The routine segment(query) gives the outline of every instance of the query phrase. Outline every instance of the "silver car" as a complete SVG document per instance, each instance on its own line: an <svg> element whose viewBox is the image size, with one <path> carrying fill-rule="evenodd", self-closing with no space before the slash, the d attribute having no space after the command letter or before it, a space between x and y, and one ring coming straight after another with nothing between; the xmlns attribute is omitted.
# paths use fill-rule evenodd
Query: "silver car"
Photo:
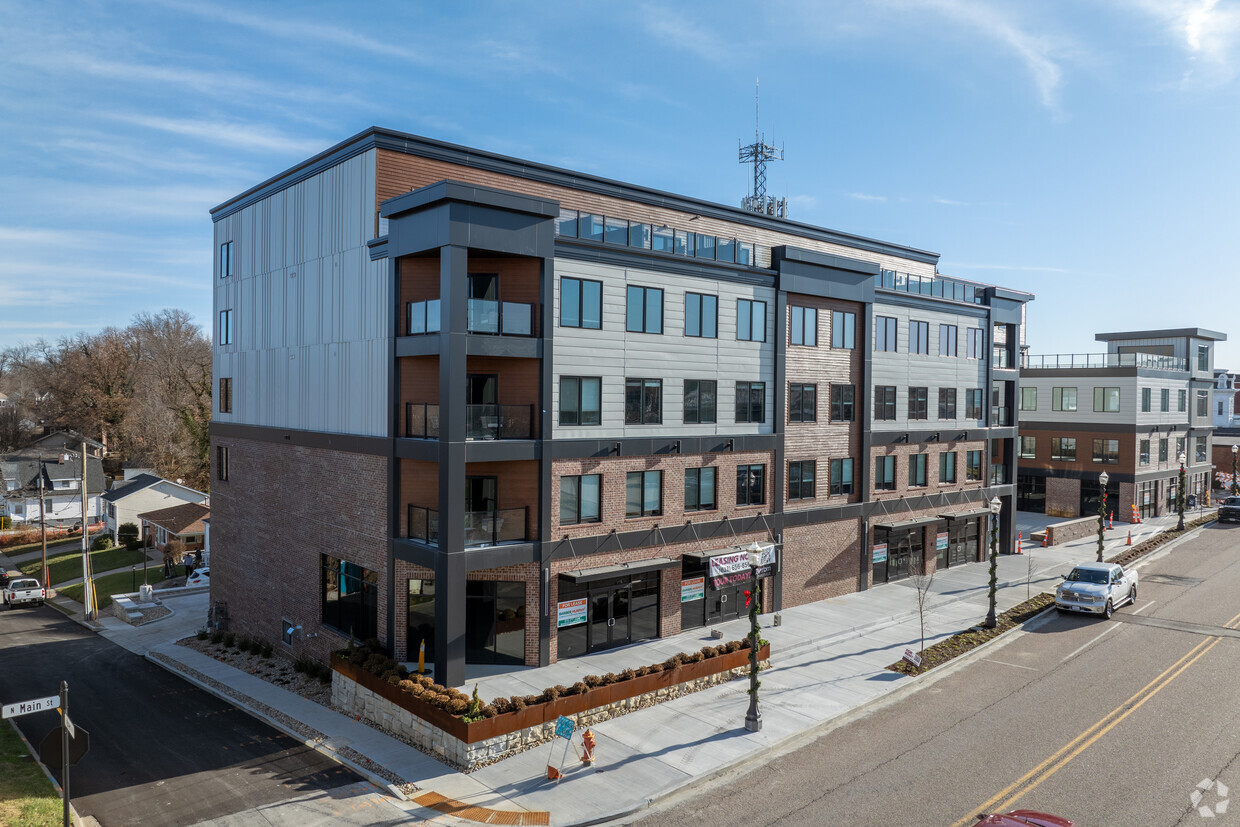
<svg viewBox="0 0 1240 827"><path fill-rule="evenodd" d="M1087 563L1078 565L1068 574L1056 592L1055 599L1056 607L1061 611L1071 611L1103 615L1109 619L1117 607L1129 603L1136 604L1139 573L1134 570L1125 570L1121 565L1112 563Z"/></svg>

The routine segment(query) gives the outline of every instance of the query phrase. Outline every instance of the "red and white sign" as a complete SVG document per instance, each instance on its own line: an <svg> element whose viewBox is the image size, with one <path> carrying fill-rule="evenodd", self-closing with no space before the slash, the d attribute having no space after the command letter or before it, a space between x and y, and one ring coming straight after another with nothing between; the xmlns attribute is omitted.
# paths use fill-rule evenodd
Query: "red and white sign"
<svg viewBox="0 0 1240 827"><path fill-rule="evenodd" d="M915 667L919 667L922 661L922 658L910 648L906 648L903 657L904 660L909 662Z"/></svg>
<svg viewBox="0 0 1240 827"><path fill-rule="evenodd" d="M747 552L741 551L718 555L709 558L709 573L712 578L720 578L729 575L743 573L747 575L750 573L750 564ZM760 553L759 576L763 576L762 568L773 566L775 560L775 552L774 545L763 547Z"/></svg>

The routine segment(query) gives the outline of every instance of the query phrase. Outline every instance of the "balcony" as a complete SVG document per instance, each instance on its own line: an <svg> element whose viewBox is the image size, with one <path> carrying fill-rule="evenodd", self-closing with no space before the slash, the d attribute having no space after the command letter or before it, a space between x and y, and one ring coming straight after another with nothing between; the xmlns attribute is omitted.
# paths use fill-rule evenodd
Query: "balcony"
<svg viewBox="0 0 1240 827"><path fill-rule="evenodd" d="M1008 483L1007 466L993 463L990 467L990 474L989 485L1002 485Z"/></svg>
<svg viewBox="0 0 1240 827"><path fill-rule="evenodd" d="M470 440L503 440L532 439L534 435L534 405L496 405L465 405L466 423L466 438ZM440 438L440 405L406 402L405 421L405 436L409 438L436 439Z"/></svg>
<svg viewBox="0 0 1240 827"><path fill-rule="evenodd" d="M529 540L527 528L528 510L525 506L518 508L465 512L464 517L465 548L472 548L522 542ZM434 546L439 546L439 511L410 504L408 508L408 520L407 537Z"/></svg>
<svg viewBox="0 0 1240 827"><path fill-rule="evenodd" d="M1025 355L1021 358L1021 369L1055 369L1135 367L1184 372L1188 370L1187 359L1181 357L1142 353L1103 353L1099 354L1071 354Z"/></svg>
<svg viewBox="0 0 1240 827"><path fill-rule="evenodd" d="M992 427L1006 427L1012 425L1012 409L1008 407L992 407L991 414L990 423Z"/></svg>
<svg viewBox="0 0 1240 827"><path fill-rule="evenodd" d="M469 299L467 309L467 332L478 334L520 336L533 336L534 303L503 302L485 299ZM441 303L439 299L407 303L407 335L419 335L437 333L441 331Z"/></svg>
<svg viewBox="0 0 1240 827"><path fill-rule="evenodd" d="M1013 358L1011 350L1005 345L1000 345L992 347L992 366L996 369L1012 369L1015 365L1015 361Z"/></svg>

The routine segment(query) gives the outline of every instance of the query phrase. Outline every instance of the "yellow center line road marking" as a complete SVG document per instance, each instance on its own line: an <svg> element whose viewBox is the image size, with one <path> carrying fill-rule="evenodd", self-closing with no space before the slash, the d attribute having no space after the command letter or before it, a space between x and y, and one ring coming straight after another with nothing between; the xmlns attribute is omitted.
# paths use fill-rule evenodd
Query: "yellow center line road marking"
<svg viewBox="0 0 1240 827"><path fill-rule="evenodd" d="M1042 762L967 815L954 823L951 827L964 827L976 821L976 813L1004 810L1060 769L1166 686L1219 642L1223 638L1211 637L1199 643L1172 665L1089 728ZM1240 615L1236 614L1223 628L1233 628Z"/></svg>

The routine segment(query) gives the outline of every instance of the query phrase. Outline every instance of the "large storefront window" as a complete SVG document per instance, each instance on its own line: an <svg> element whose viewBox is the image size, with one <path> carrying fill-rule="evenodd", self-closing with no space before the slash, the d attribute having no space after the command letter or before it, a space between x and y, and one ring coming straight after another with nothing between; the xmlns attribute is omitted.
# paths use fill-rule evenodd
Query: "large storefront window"
<svg viewBox="0 0 1240 827"><path fill-rule="evenodd" d="M745 593L752 589L752 573L744 554L733 547L699 555L686 555L682 558L681 603L681 629L701 627L737 618L748 612ZM765 579L774 572L776 556L774 545L762 553L768 560L758 570L758 579Z"/></svg>
<svg viewBox="0 0 1240 827"><path fill-rule="evenodd" d="M893 582L923 571L924 540L925 526L919 526L892 528L876 528L873 553L873 579L875 583Z"/></svg>
<svg viewBox="0 0 1240 827"><path fill-rule="evenodd" d="M321 555L322 573L321 616L323 623L359 640L377 637L377 613L378 575L350 562L326 555Z"/></svg>
<svg viewBox="0 0 1240 827"><path fill-rule="evenodd" d="M581 582L562 576L559 580L556 618L558 658L562 659L609 649L658 636L659 616L659 571L648 571L640 574Z"/></svg>
<svg viewBox="0 0 1240 827"><path fill-rule="evenodd" d="M433 580L410 579L408 583L407 630L407 661L417 662L420 645L425 641L425 658L427 663L432 663L435 657L434 588L435 584Z"/></svg>
<svg viewBox="0 0 1240 827"><path fill-rule="evenodd" d="M941 569L976 561L978 557L980 522L977 517L962 519L955 519L938 524L935 528L936 566Z"/></svg>
<svg viewBox="0 0 1240 827"><path fill-rule="evenodd" d="M486 664L523 664L525 660L525 633L526 597L524 582L487 581L467 581L466 586L466 662Z"/></svg>
<svg viewBox="0 0 1240 827"><path fill-rule="evenodd" d="M1017 509L1021 511L1027 511L1039 513L1045 513L1046 488L1046 477L1024 474L1017 474Z"/></svg>

